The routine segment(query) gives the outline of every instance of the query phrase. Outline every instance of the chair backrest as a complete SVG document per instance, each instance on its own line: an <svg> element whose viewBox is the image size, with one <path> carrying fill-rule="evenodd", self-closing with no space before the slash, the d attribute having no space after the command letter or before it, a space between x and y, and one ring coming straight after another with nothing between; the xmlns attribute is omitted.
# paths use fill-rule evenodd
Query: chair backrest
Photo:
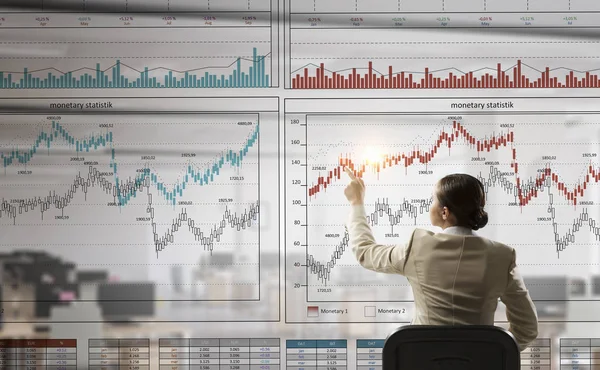
<svg viewBox="0 0 600 370"><path fill-rule="evenodd" d="M511 333L499 327L474 325L466 326L437 326L414 325L401 327L387 337L382 354L383 370L520 370L520 352L517 344Z"/></svg>

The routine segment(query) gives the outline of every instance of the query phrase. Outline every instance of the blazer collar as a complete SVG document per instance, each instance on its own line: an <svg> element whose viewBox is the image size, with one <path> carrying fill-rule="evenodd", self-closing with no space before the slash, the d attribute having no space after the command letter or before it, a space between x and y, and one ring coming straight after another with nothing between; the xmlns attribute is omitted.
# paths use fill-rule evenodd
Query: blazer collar
<svg viewBox="0 0 600 370"><path fill-rule="evenodd" d="M442 233L457 235L474 235L473 230L469 228L460 226L452 226L442 230Z"/></svg>

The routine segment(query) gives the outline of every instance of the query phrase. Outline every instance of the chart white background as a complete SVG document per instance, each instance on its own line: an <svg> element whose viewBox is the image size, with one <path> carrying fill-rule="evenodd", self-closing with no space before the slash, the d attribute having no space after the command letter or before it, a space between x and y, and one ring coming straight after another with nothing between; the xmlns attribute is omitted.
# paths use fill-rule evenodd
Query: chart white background
<svg viewBox="0 0 600 370"><path fill-rule="evenodd" d="M239 260L212 282L192 280L202 254L185 227L175 233L175 243L157 255L141 197L134 198L131 208L108 206L109 196L95 188L64 209L70 219L56 219L57 209L49 211L43 221L34 210L17 216L18 227L9 219L1 218L0 252L8 253L26 248L48 251L83 266L102 265L123 279L146 280L159 284L155 316L141 320L140 332L155 339L176 331L191 337L226 337L281 338L281 366L285 366L285 339L348 339L348 368L356 368L355 339L383 339L394 327L409 322L412 314L411 294L403 278L372 274L359 268L347 250L325 285L306 269L307 256L323 262L331 258L332 245L340 241L347 212L342 192L345 178L307 203L306 186L322 172L301 165L330 168L347 152L359 161L380 151L401 152L416 144L425 148L440 131L451 126L448 116L461 116L463 126L479 139L513 128L521 176L527 179L548 163L571 189L584 178L587 163L598 169L600 113L597 88L293 89L293 78L307 66L310 78L322 63L329 78L338 73L346 79L354 67L363 77L371 61L378 79L403 72L419 82L428 67L434 77L495 74L499 63L510 79L519 59L523 64L522 75L534 82L549 68L549 77L562 82L570 75L597 84L598 4L590 0L552 1L441 0L436 2L383 0L185 1L29 1L4 3L12 7L0 10L0 76L18 82L26 68L34 79L70 72L77 80L86 73L96 79L97 63L110 79L116 60L133 68L120 70L130 82L147 76L162 81L171 71L176 81L192 74L218 79L251 74L254 47L270 83L254 88L145 87L59 88L33 87L13 89L0 85L0 151L5 155L16 147L31 147L42 128L48 130L48 116L57 116L79 138L107 131L97 124L110 122L123 173L132 177L145 162L143 155L157 156L155 167L172 186L183 179L186 151L212 157L243 142L248 126L205 125L210 122L234 123L257 120L260 126L260 158L253 152L238 173L253 181L227 180L217 186L188 188L182 197L195 202L188 212L206 223L216 222L225 210L219 199L235 199L236 211L260 197L260 241L254 231L237 232L214 244L215 251L240 246ZM600 264L599 242L586 222L565 250L557 254L552 222L548 220L548 195L544 191L526 207L508 206L510 195L493 184L488 193L490 224L480 233L513 245L531 287L540 315L540 338L552 338L553 369L557 369L560 337L595 338L600 331L600 296L594 283ZM454 170L489 177L490 167L472 159L477 154L458 142L448 154L445 146L428 166L385 169L378 179L368 173L369 205L384 197L394 209L406 199L426 200L436 179ZM37 155L28 165L7 168L0 176L0 199L18 199L67 190L78 172L86 176L90 168L71 160L73 147L63 146ZM589 219L599 220L598 185L590 182L581 200L595 203L573 207L552 187L558 236L570 235L574 221L585 209ZM52 326L63 335L79 339L79 368L87 366L87 341L99 327L83 314ZM451 103L513 101L515 109L484 110L452 109ZM51 103L112 101L114 109L53 109ZM390 226L374 226L378 239L400 243L413 226L403 221L393 228L398 237L384 238ZM165 230L182 209L157 200L156 209ZM510 153L508 147L485 154L486 161L498 161L498 170L509 172ZM349 310L346 316L307 317L308 306ZM402 309L401 315L365 317L364 306ZM110 155L105 149L84 155L105 164ZM188 265L177 283L170 272L173 265ZM416 226L428 228L426 214L416 217ZM95 302L77 302L83 313ZM507 326L500 306L497 325ZM228 168L221 173L229 179L238 175ZM556 289L543 288L558 275ZM17 175L17 171L32 171L30 175ZM235 70L240 59L240 75Z"/></svg>

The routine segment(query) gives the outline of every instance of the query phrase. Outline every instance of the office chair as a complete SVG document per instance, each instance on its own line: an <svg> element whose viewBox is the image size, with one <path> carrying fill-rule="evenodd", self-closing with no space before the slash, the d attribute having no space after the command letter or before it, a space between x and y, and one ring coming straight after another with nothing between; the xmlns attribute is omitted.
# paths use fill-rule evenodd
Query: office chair
<svg viewBox="0 0 600 370"><path fill-rule="evenodd" d="M520 370L520 352L517 344L511 333L499 327L474 325L464 326L441 326L412 325L402 327L389 335L384 344L382 356L383 370Z"/></svg>

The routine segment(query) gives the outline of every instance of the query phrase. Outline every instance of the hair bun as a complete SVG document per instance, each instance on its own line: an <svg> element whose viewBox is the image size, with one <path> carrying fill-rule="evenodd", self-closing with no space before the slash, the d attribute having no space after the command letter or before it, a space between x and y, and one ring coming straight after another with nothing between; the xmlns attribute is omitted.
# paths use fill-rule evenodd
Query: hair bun
<svg viewBox="0 0 600 370"><path fill-rule="evenodd" d="M472 220L473 221L471 226L473 230L477 230L482 228L486 226L488 222L488 215L486 211L482 208L480 208L480 209L476 211L474 216Z"/></svg>
<svg viewBox="0 0 600 370"><path fill-rule="evenodd" d="M476 177L466 174L451 174L440 179L436 185L435 196L437 201L442 208L446 207L455 219L455 225L469 228L473 230L477 230L484 227L488 222L488 214L484 209L486 201L486 189L481 181Z"/></svg>

